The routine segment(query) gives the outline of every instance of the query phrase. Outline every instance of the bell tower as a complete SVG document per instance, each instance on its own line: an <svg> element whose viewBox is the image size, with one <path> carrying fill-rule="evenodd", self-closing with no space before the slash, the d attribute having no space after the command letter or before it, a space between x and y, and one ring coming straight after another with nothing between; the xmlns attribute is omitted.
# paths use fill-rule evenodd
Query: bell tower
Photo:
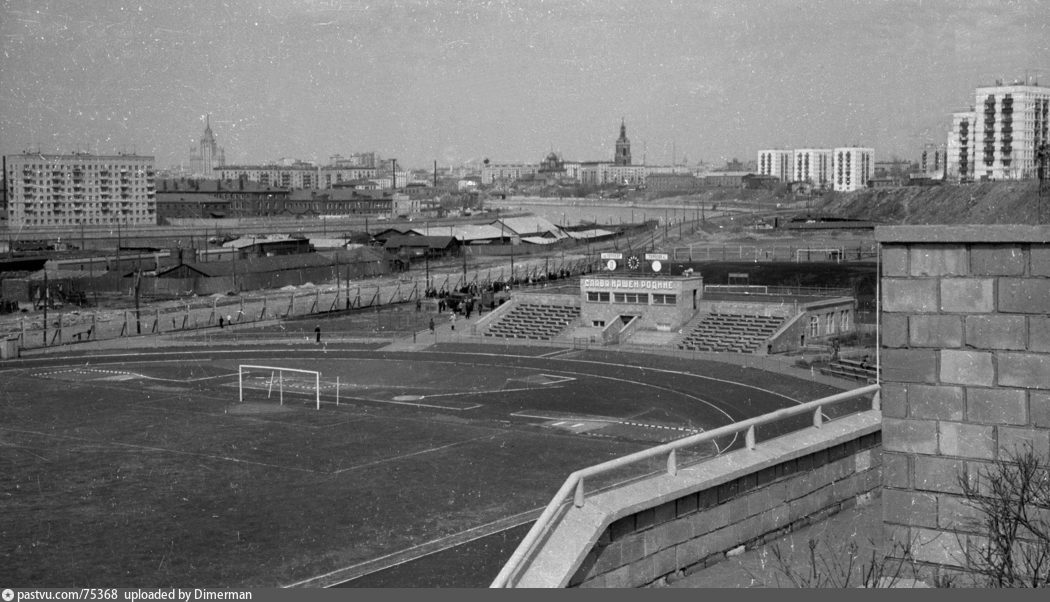
<svg viewBox="0 0 1050 602"><path fill-rule="evenodd" d="M626 128L624 120L622 118L619 138L616 140L615 147L614 165L631 165L631 157L630 142L626 135Z"/></svg>

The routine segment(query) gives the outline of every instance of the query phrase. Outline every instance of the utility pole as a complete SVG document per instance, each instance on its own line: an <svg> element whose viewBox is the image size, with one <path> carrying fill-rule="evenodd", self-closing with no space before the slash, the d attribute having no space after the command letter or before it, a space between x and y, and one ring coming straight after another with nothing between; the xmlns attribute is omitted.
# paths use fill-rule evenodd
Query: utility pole
<svg viewBox="0 0 1050 602"><path fill-rule="evenodd" d="M47 344L48 314L47 312L48 308L48 280L46 263L45 262L44 273L44 289L42 294L42 298L44 303L43 324L43 341L45 348Z"/></svg>
<svg viewBox="0 0 1050 602"><path fill-rule="evenodd" d="M134 285L135 289L135 301L136 323L136 333L141 335L140 306L140 293L141 271L137 266Z"/></svg>

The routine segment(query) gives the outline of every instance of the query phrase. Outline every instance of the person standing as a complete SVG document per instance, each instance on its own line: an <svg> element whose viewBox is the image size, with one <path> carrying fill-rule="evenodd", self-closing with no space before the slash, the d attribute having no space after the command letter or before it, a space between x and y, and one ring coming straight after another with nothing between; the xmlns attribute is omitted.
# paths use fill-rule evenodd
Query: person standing
<svg viewBox="0 0 1050 602"><path fill-rule="evenodd" d="M430 318L429 324L429 328L432 334L435 333L435 324L433 318Z"/></svg>
<svg viewBox="0 0 1050 602"><path fill-rule="evenodd" d="M318 324L315 328L315 335L316 343L321 343L321 329L319 325Z"/></svg>
<svg viewBox="0 0 1050 602"><path fill-rule="evenodd" d="M451 313L450 311L450 320L451 330L455 331L456 314L453 310Z"/></svg>

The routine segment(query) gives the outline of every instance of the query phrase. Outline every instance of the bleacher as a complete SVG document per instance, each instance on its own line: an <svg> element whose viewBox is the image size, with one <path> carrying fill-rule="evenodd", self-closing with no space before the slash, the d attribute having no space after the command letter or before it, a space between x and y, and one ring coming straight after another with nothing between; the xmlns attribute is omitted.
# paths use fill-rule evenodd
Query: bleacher
<svg viewBox="0 0 1050 602"><path fill-rule="evenodd" d="M678 342L677 347L684 350L747 353L754 353L781 327L785 319L781 317L737 314L711 313L701 317L687 334Z"/></svg>
<svg viewBox="0 0 1050 602"><path fill-rule="evenodd" d="M877 382L877 371L874 365L866 360L840 358L840 359L833 361L826 367L820 369L821 373L827 375L853 379L869 383L873 383Z"/></svg>
<svg viewBox="0 0 1050 602"><path fill-rule="evenodd" d="M493 323L484 331L483 336L516 339L549 340L557 336L580 317L580 307L561 305L540 305L528 303L519 303Z"/></svg>

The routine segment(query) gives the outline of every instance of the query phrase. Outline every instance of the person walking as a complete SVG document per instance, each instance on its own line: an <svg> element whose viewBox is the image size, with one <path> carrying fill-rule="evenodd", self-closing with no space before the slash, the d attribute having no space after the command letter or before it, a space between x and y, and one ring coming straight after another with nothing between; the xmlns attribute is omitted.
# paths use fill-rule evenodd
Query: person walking
<svg viewBox="0 0 1050 602"><path fill-rule="evenodd" d="M456 314L453 310L451 313L450 311L450 320L451 330L455 331Z"/></svg>
<svg viewBox="0 0 1050 602"><path fill-rule="evenodd" d="M319 325L318 324L315 328L315 337L317 344L321 343L321 329Z"/></svg>
<svg viewBox="0 0 1050 602"><path fill-rule="evenodd" d="M430 318L429 324L429 328L432 334L435 333L435 324L433 318Z"/></svg>

